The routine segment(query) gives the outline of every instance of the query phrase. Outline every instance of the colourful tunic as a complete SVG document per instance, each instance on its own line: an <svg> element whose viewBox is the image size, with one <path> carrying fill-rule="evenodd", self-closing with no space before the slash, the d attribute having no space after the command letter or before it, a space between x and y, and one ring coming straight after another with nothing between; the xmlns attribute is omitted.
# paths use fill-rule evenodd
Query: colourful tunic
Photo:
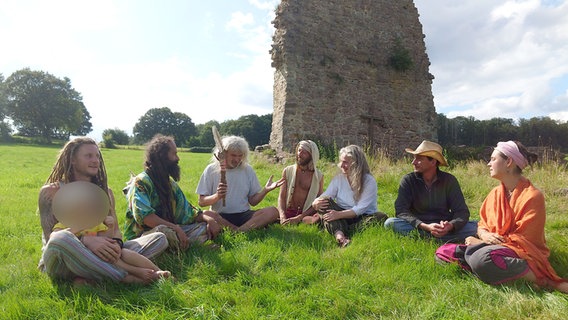
<svg viewBox="0 0 568 320"><path fill-rule="evenodd" d="M127 200L127 207L124 236L127 239L132 239L140 236L144 232L153 229L148 226L144 225L144 218L151 214L156 214L162 218L156 208L160 208L160 202L159 195L150 177L145 171L136 176L129 186L126 196ZM174 180L170 178L173 195L173 200L172 204L174 220L169 222L181 225L187 225L195 222L195 217L199 214L199 210L188 201L180 187Z"/></svg>

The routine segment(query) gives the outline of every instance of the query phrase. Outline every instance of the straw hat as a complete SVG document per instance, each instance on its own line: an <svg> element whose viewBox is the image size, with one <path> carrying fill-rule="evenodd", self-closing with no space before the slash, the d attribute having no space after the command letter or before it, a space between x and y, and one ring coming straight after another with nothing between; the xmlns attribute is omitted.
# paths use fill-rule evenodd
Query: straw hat
<svg viewBox="0 0 568 320"><path fill-rule="evenodd" d="M439 163L440 166L448 166L447 160L443 155L443 150L441 146L437 143L426 140L424 140L418 147L415 151L409 148L406 148L405 151L412 154L417 155L427 156L436 159Z"/></svg>
<svg viewBox="0 0 568 320"><path fill-rule="evenodd" d="M83 230L92 228L103 222L109 212L110 204L108 195L98 186L90 182L82 181L76 181L67 184L63 184L55 194L52 205L53 212L58 221L66 226L75 230Z"/></svg>

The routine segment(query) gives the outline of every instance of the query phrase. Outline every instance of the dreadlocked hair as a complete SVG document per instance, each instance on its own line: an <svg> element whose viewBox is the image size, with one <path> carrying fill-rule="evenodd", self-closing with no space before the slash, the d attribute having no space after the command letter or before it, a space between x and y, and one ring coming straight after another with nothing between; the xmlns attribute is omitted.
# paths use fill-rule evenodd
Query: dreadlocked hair
<svg viewBox="0 0 568 320"><path fill-rule="evenodd" d="M370 173L370 169L364 153L361 147L354 145L350 145L345 147L340 150L339 154L349 158L353 161L352 162L349 173L349 179L350 185L354 193L354 199L358 201L363 191L364 181L366 174Z"/></svg>
<svg viewBox="0 0 568 320"><path fill-rule="evenodd" d="M75 179L72 162L73 159L82 145L93 145L97 146L97 144L93 139L86 137L78 137L68 141L60 151L56 162L51 173L47 179L46 183L55 183L60 182L69 183L75 181ZM91 182L97 185L107 193L108 193L108 184L106 171L103 158L99 149L99 154L100 164L98 172L96 176L92 177Z"/></svg>
<svg viewBox="0 0 568 320"><path fill-rule="evenodd" d="M160 201L160 208L156 208L157 215L169 221L174 221L173 208L172 209L173 197L173 193L167 166L168 153L174 140L172 137L156 134L147 145L146 150L144 168L145 166L145 171L150 177L158 193Z"/></svg>

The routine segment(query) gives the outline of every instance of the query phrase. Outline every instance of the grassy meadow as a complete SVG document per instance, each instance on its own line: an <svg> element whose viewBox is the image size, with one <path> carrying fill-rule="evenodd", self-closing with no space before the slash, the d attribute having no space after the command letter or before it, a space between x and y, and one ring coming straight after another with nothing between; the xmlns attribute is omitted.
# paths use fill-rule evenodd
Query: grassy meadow
<svg viewBox="0 0 568 320"><path fill-rule="evenodd" d="M353 243L345 249L339 249L330 235L312 226L273 226L245 234L222 233L214 242L221 246L217 251L198 244L183 253L165 253L155 261L160 267L173 271L176 281L166 280L147 286L106 283L76 288L64 283L54 283L36 269L41 253L41 227L36 212L38 191L49 174L57 156L59 147L0 145L0 319L377 319L565 319L568 314L568 295L540 290L522 281L506 286L488 286L453 265L439 265L434 260L435 242L396 235L379 225L372 225L353 236ZM568 195L555 192L568 186L568 171L555 164L544 164L525 173L546 195L548 215L546 228L548 244L552 252L550 260L558 274L568 279ZM131 172L137 173L142 170L143 150L102 149L110 183L117 200L117 214L123 223L126 204L121 191ZM459 163L447 170L458 177L474 220L485 195L498 183L489 177L485 162ZM409 161L394 161L379 157L370 160L372 171L379 184L379 209L391 216L400 177L412 169ZM198 203L194 192L200 175L211 155L180 152L182 175L181 185L191 202ZM252 163L263 185L272 173L278 178L285 164L273 164L253 156ZM333 164L321 162L319 166L325 173L325 187L337 170ZM273 191L259 206L277 205L277 191Z"/></svg>

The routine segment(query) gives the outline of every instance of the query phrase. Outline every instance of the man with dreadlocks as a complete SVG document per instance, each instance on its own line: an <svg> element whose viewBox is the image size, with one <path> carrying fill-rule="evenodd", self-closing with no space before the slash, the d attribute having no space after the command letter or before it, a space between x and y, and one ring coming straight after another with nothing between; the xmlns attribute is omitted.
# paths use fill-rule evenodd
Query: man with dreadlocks
<svg viewBox="0 0 568 320"><path fill-rule="evenodd" d="M190 204L177 182L180 178L179 158L177 154L177 147L173 138L158 134L147 144L144 164L145 170L134 178L129 184L126 189L127 207L125 237L129 239L156 232L162 232L166 234L170 248L179 248L183 250L189 247L190 242L197 242L202 243L217 236L221 229L213 218Z"/></svg>
<svg viewBox="0 0 568 320"><path fill-rule="evenodd" d="M85 137L78 137L66 143L60 152L53 169L45 184L40 191L38 204L42 230L43 252L38 268L47 273L52 279L72 281L77 284L85 283L91 280L100 281L104 279L109 279L115 281L125 281L129 273L115 265L121 257L121 247L129 249L149 258L156 256L167 248L167 241L164 234L158 233L122 243L122 236L117 223L108 226L108 231L103 234L83 235L77 235L66 228L57 228L58 221L53 210L52 204L55 196L62 186L77 181L86 181L95 184L108 194L110 202L110 209L107 217L116 222L115 205L113 193L108 187L105 166L101 153L95 141Z"/></svg>
<svg viewBox="0 0 568 320"><path fill-rule="evenodd" d="M371 172L362 148L356 145L350 145L341 149L339 153L339 167L342 172L334 177L323 194L314 201L312 205L318 212L323 226L335 239L341 248L348 246L351 242L348 236L350 231L361 222L368 222L375 219L382 220L386 219L386 214L377 211L377 183Z"/></svg>

